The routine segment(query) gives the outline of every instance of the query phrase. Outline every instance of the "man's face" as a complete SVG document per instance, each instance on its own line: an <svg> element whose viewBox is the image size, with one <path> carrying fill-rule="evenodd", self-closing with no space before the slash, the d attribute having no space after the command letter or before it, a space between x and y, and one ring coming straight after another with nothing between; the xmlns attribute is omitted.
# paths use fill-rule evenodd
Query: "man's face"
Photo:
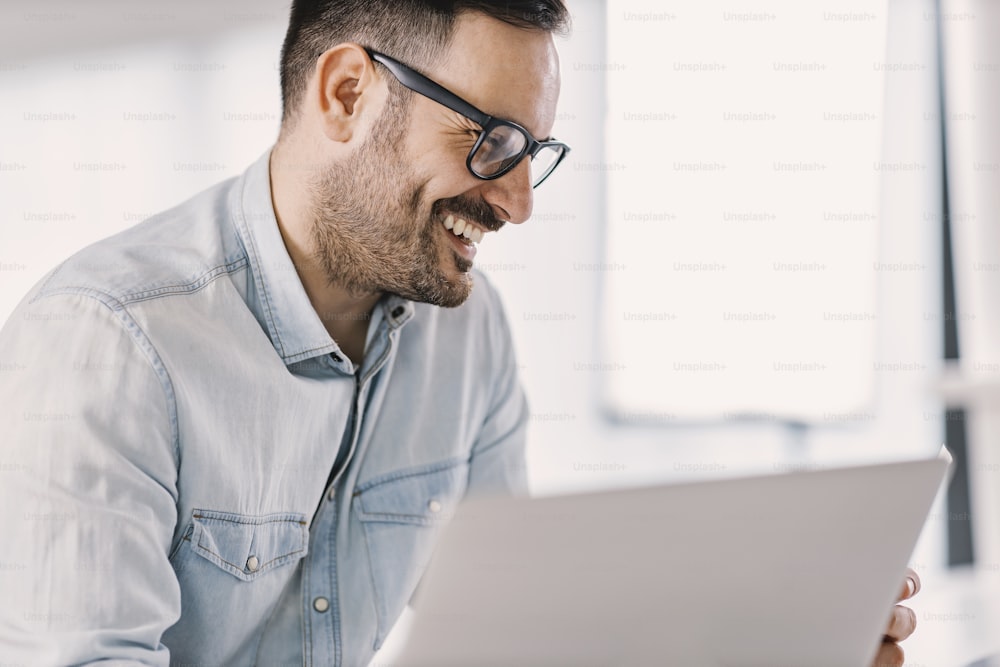
<svg viewBox="0 0 1000 667"><path fill-rule="evenodd" d="M390 105L350 164L336 163L315 186L317 206L313 238L316 258L331 283L355 293L387 292L440 306L453 307L463 303L472 289L471 270L476 249L473 239L497 230L506 222L522 223L531 215L532 199L528 158L501 178L483 182L467 171L466 158L478 136L478 125L428 98L413 93L407 113ZM518 123L539 139L548 137L554 118L559 85L558 65L551 37L545 33L521 30L477 13L466 13L457 20L453 40L445 58L428 76L486 113ZM460 219L473 227L472 239L454 233Z"/></svg>

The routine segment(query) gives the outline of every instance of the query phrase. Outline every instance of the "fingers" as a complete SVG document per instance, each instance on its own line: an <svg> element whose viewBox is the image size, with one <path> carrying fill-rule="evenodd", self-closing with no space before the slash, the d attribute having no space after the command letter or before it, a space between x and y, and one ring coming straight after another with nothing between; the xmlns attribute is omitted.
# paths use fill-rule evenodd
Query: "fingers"
<svg viewBox="0 0 1000 667"><path fill-rule="evenodd" d="M920 578L913 569L907 568L903 585L898 601L902 601L910 598L918 592L919 592L921 585Z"/></svg>
<svg viewBox="0 0 1000 667"><path fill-rule="evenodd" d="M902 650L896 642L902 641L911 635L916 627L916 616L912 610L899 604L893 607L884 641L880 646L872 667L902 667L904 663L904 655ZM902 589L899 595L899 602L913 597L920 589L921 585L920 578L913 569L907 568Z"/></svg>
<svg viewBox="0 0 1000 667"><path fill-rule="evenodd" d="M885 642L880 645L879 650L871 667L902 667L904 663L904 655L903 651L897 644L890 642Z"/></svg>
<svg viewBox="0 0 1000 667"><path fill-rule="evenodd" d="M896 605L893 609L885 636L889 640L897 642L904 640L912 634L916 626L916 616L912 610L904 606Z"/></svg>

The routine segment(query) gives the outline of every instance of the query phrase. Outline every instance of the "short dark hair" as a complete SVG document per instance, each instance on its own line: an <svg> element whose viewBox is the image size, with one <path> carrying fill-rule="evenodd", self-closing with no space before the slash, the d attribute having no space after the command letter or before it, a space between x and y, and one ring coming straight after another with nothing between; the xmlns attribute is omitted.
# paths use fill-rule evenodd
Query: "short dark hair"
<svg viewBox="0 0 1000 667"><path fill-rule="evenodd" d="M504 0L493 2L482 0L292 0L289 24L281 54L281 78L283 122L288 120L298 107L318 57L333 46L346 42L355 42L392 56L416 68L427 67L449 45L456 17L463 11L479 12L520 28L556 33L568 31L569 14L562 0Z"/></svg>

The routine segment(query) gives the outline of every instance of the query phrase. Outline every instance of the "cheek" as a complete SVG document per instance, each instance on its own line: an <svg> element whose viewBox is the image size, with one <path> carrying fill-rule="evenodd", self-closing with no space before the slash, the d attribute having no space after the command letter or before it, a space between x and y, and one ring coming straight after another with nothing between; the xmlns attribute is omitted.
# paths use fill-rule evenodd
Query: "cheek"
<svg viewBox="0 0 1000 667"><path fill-rule="evenodd" d="M460 160L453 158L450 162L442 161L437 171L429 175L423 185L423 201L427 204L434 204L458 198L480 199L481 195L477 194L477 190L483 182L472 175L466 167L464 159Z"/></svg>
<svg viewBox="0 0 1000 667"><path fill-rule="evenodd" d="M424 172L428 192L435 194L437 198L447 198L452 197L470 187L469 179L473 177L466 168L466 159L467 153L445 153L439 152L424 162Z"/></svg>
<svg viewBox="0 0 1000 667"><path fill-rule="evenodd" d="M479 182L469 171L466 165L469 153L476 141L465 135L445 135L436 145L428 146L424 152L415 156L412 161L414 172L426 182L428 191L434 193L436 198L451 198L476 186Z"/></svg>
<svg viewBox="0 0 1000 667"><path fill-rule="evenodd" d="M462 146L449 146L440 142L435 146L430 147L422 153L418 152L419 145L415 144L409 158L404 157L403 171L407 184L404 202L410 213L425 217L432 216L432 207L436 202L453 198L460 195L467 195L482 182L467 171L466 160L472 144L466 140ZM385 184L390 187L400 188L400 180Z"/></svg>

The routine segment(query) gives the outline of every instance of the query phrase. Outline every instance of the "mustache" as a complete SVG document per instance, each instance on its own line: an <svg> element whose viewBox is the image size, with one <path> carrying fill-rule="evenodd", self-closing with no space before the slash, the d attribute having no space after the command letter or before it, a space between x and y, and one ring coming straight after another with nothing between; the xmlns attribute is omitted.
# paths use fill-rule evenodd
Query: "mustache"
<svg viewBox="0 0 1000 667"><path fill-rule="evenodd" d="M433 208L434 215L439 215L446 211L453 213L457 216L475 222L489 231L497 231L506 223L495 215L493 207L483 200L470 199L459 196L435 201Z"/></svg>

